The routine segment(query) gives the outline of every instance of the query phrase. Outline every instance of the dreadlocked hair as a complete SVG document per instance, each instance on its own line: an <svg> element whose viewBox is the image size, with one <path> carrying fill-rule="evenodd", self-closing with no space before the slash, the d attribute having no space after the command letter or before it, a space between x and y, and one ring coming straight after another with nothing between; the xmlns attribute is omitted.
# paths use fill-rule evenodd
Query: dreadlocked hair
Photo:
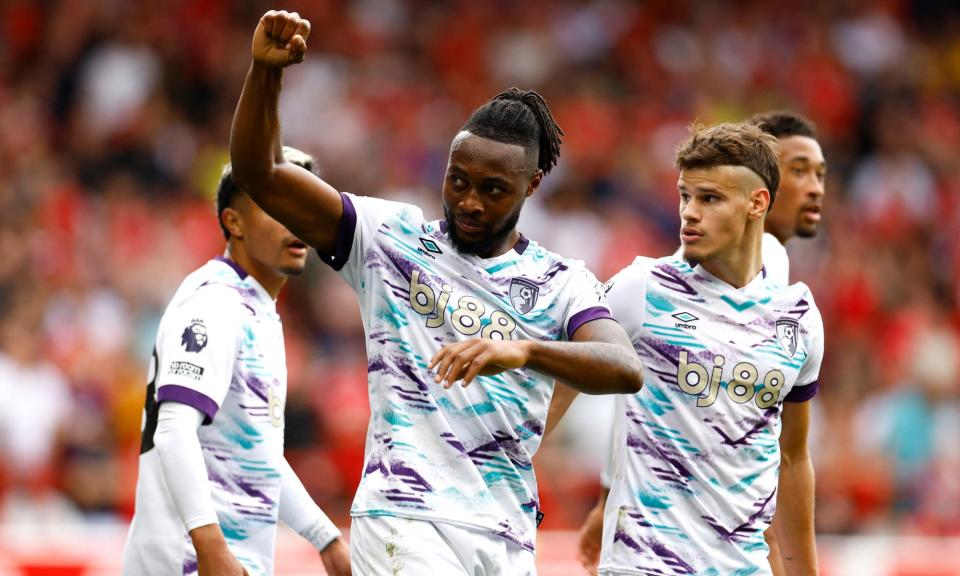
<svg viewBox="0 0 960 576"><path fill-rule="evenodd" d="M495 96L473 113L462 128L474 135L504 143L522 145L527 151L536 150L538 168L547 174L557 164L563 132L555 121L545 100L539 93L513 87Z"/></svg>

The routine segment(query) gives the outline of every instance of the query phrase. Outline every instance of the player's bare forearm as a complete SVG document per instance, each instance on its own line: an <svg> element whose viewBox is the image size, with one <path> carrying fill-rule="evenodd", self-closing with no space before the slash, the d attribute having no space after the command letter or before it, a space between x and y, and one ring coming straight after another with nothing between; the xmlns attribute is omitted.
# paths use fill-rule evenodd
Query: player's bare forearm
<svg viewBox="0 0 960 576"><path fill-rule="evenodd" d="M777 507L773 524L783 563L784 573L789 576L810 576L818 573L814 520L814 504L815 484L814 471L807 447L807 437L810 409L809 402L795 403L784 403L780 443L781 449L781 464L778 491Z"/></svg>
<svg viewBox="0 0 960 576"><path fill-rule="evenodd" d="M333 251L342 210L342 203L338 192L312 173L284 160L278 105L284 67L302 61L306 51L306 39L309 35L309 22L293 13L271 11L263 16L254 34L252 49L253 59L234 116L230 140L230 149L233 179L257 204L301 239L325 254Z"/></svg>
<svg viewBox="0 0 960 576"><path fill-rule="evenodd" d="M548 410L547 420L544 432L544 438L548 437L556 427L576 398L579 392L557 380Z"/></svg>
<svg viewBox="0 0 960 576"><path fill-rule="evenodd" d="M432 359L429 368L436 371L435 379L448 387L461 380L464 386L469 385L476 376L496 374L507 370L526 367L563 381L579 391L591 394L634 393L642 387L642 366L623 329L614 320L598 319L583 325L574 336L574 342L510 341L475 339L444 346Z"/></svg>
<svg viewBox="0 0 960 576"><path fill-rule="evenodd" d="M209 524L195 528L189 532L197 555L198 565L198 576L247 576L247 572L228 548L223 533L218 524Z"/></svg>
<svg viewBox="0 0 960 576"><path fill-rule="evenodd" d="M775 532L776 532L775 526L771 525L763 534L769 549L768 558L772 574L772 576L785 576L786 574L783 564L782 556L779 547Z"/></svg>
<svg viewBox="0 0 960 576"><path fill-rule="evenodd" d="M579 392L590 394L637 393L642 386L642 366L632 346L609 342L533 342L527 367L557 378Z"/></svg>
<svg viewBox="0 0 960 576"><path fill-rule="evenodd" d="M351 576L352 572L349 548L341 538L335 538L324 550L320 552L322 562L326 571L329 576Z"/></svg>
<svg viewBox="0 0 960 576"><path fill-rule="evenodd" d="M808 458L802 461L796 461L781 467L779 490L785 497L779 499L774 527L782 561L784 572L787 576L806 576L818 574L814 522L814 474L812 464Z"/></svg>
<svg viewBox="0 0 960 576"><path fill-rule="evenodd" d="M609 491L607 488L602 487L598 501L588 514L579 532L578 549L579 560L584 568L592 575L596 575L599 561L602 541L605 506Z"/></svg>

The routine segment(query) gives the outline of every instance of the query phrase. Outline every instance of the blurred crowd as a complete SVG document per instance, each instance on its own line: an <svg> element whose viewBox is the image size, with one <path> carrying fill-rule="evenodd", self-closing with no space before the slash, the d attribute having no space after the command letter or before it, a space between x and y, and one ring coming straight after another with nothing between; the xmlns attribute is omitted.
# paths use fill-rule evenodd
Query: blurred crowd
<svg viewBox="0 0 960 576"><path fill-rule="evenodd" d="M768 109L791 108L815 120L829 165L824 221L818 238L791 241L792 279L810 284L823 315L827 337L811 442L817 471L818 530L822 533L960 534L960 9L946 0L846 0L837 2L551 1L322 0L286 3L313 22L306 62L287 72L281 108L286 141L317 155L324 178L341 190L414 202L438 218L440 185L451 138L473 108L512 84L543 92L566 134L559 165L526 207L520 230L550 249L584 260L604 280L638 255L665 256L679 244L673 153L692 121L738 120ZM0 0L0 436L0 522L94 522L129 518L132 508L147 364L160 314L184 275L224 249L212 202L257 20L271 5L255 0L173 0L161 3L114 0ZM319 503L342 525L361 472L368 411L362 328L354 295L315 258L305 275L291 282L280 300L288 351L287 455ZM575 528L596 499L602 427L575 411L537 456L545 528ZM582 410L608 409L584 400Z"/></svg>

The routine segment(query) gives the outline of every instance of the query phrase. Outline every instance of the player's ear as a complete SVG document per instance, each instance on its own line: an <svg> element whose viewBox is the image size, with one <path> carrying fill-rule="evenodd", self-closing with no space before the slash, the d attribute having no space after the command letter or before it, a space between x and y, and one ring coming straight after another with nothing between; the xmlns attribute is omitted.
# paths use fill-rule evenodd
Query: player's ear
<svg viewBox="0 0 960 576"><path fill-rule="evenodd" d="M750 194L750 206L748 212L748 218L753 219L759 219L765 216L770 205L770 192L765 188L756 188Z"/></svg>
<svg viewBox="0 0 960 576"><path fill-rule="evenodd" d="M232 237L243 238L243 224L241 215L234 207L227 207L222 212L220 216L222 224L225 227Z"/></svg>
<svg viewBox="0 0 960 576"><path fill-rule="evenodd" d="M542 180L544 174L542 170L538 169L531 179L530 183L525 194L525 197L529 197L536 191L540 184Z"/></svg>

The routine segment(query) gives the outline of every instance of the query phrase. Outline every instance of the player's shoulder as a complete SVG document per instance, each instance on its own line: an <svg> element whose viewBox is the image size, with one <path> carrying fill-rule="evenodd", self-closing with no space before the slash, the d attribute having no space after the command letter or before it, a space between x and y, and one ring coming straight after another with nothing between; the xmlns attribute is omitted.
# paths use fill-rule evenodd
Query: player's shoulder
<svg viewBox="0 0 960 576"><path fill-rule="evenodd" d="M418 206L404 201L359 195L343 191L343 195L349 202L350 206L359 218L370 217L384 221L391 218L395 218L402 222L413 224L420 224L425 220L422 209Z"/></svg>
<svg viewBox="0 0 960 576"><path fill-rule="evenodd" d="M822 319L812 291L806 283L800 281L784 286L770 286L771 293L779 309L798 318L801 324L807 323L813 325L822 324Z"/></svg>
<svg viewBox="0 0 960 576"><path fill-rule="evenodd" d="M230 262L223 259L212 259L186 276L167 309L167 313L187 309L212 313L233 314L239 309L245 309L243 295L253 289L245 281L246 273Z"/></svg>
<svg viewBox="0 0 960 576"><path fill-rule="evenodd" d="M584 275L595 278L593 273L583 260L561 255L544 247L534 240L522 236L517 246L514 247L522 266L528 270L535 270L537 275L545 275L551 277L566 275Z"/></svg>
<svg viewBox="0 0 960 576"><path fill-rule="evenodd" d="M632 280L646 279L650 276L658 273L673 276L685 276L693 272L689 264L680 257L675 255L658 258L643 256L638 256L627 266L619 272L611 279Z"/></svg>

